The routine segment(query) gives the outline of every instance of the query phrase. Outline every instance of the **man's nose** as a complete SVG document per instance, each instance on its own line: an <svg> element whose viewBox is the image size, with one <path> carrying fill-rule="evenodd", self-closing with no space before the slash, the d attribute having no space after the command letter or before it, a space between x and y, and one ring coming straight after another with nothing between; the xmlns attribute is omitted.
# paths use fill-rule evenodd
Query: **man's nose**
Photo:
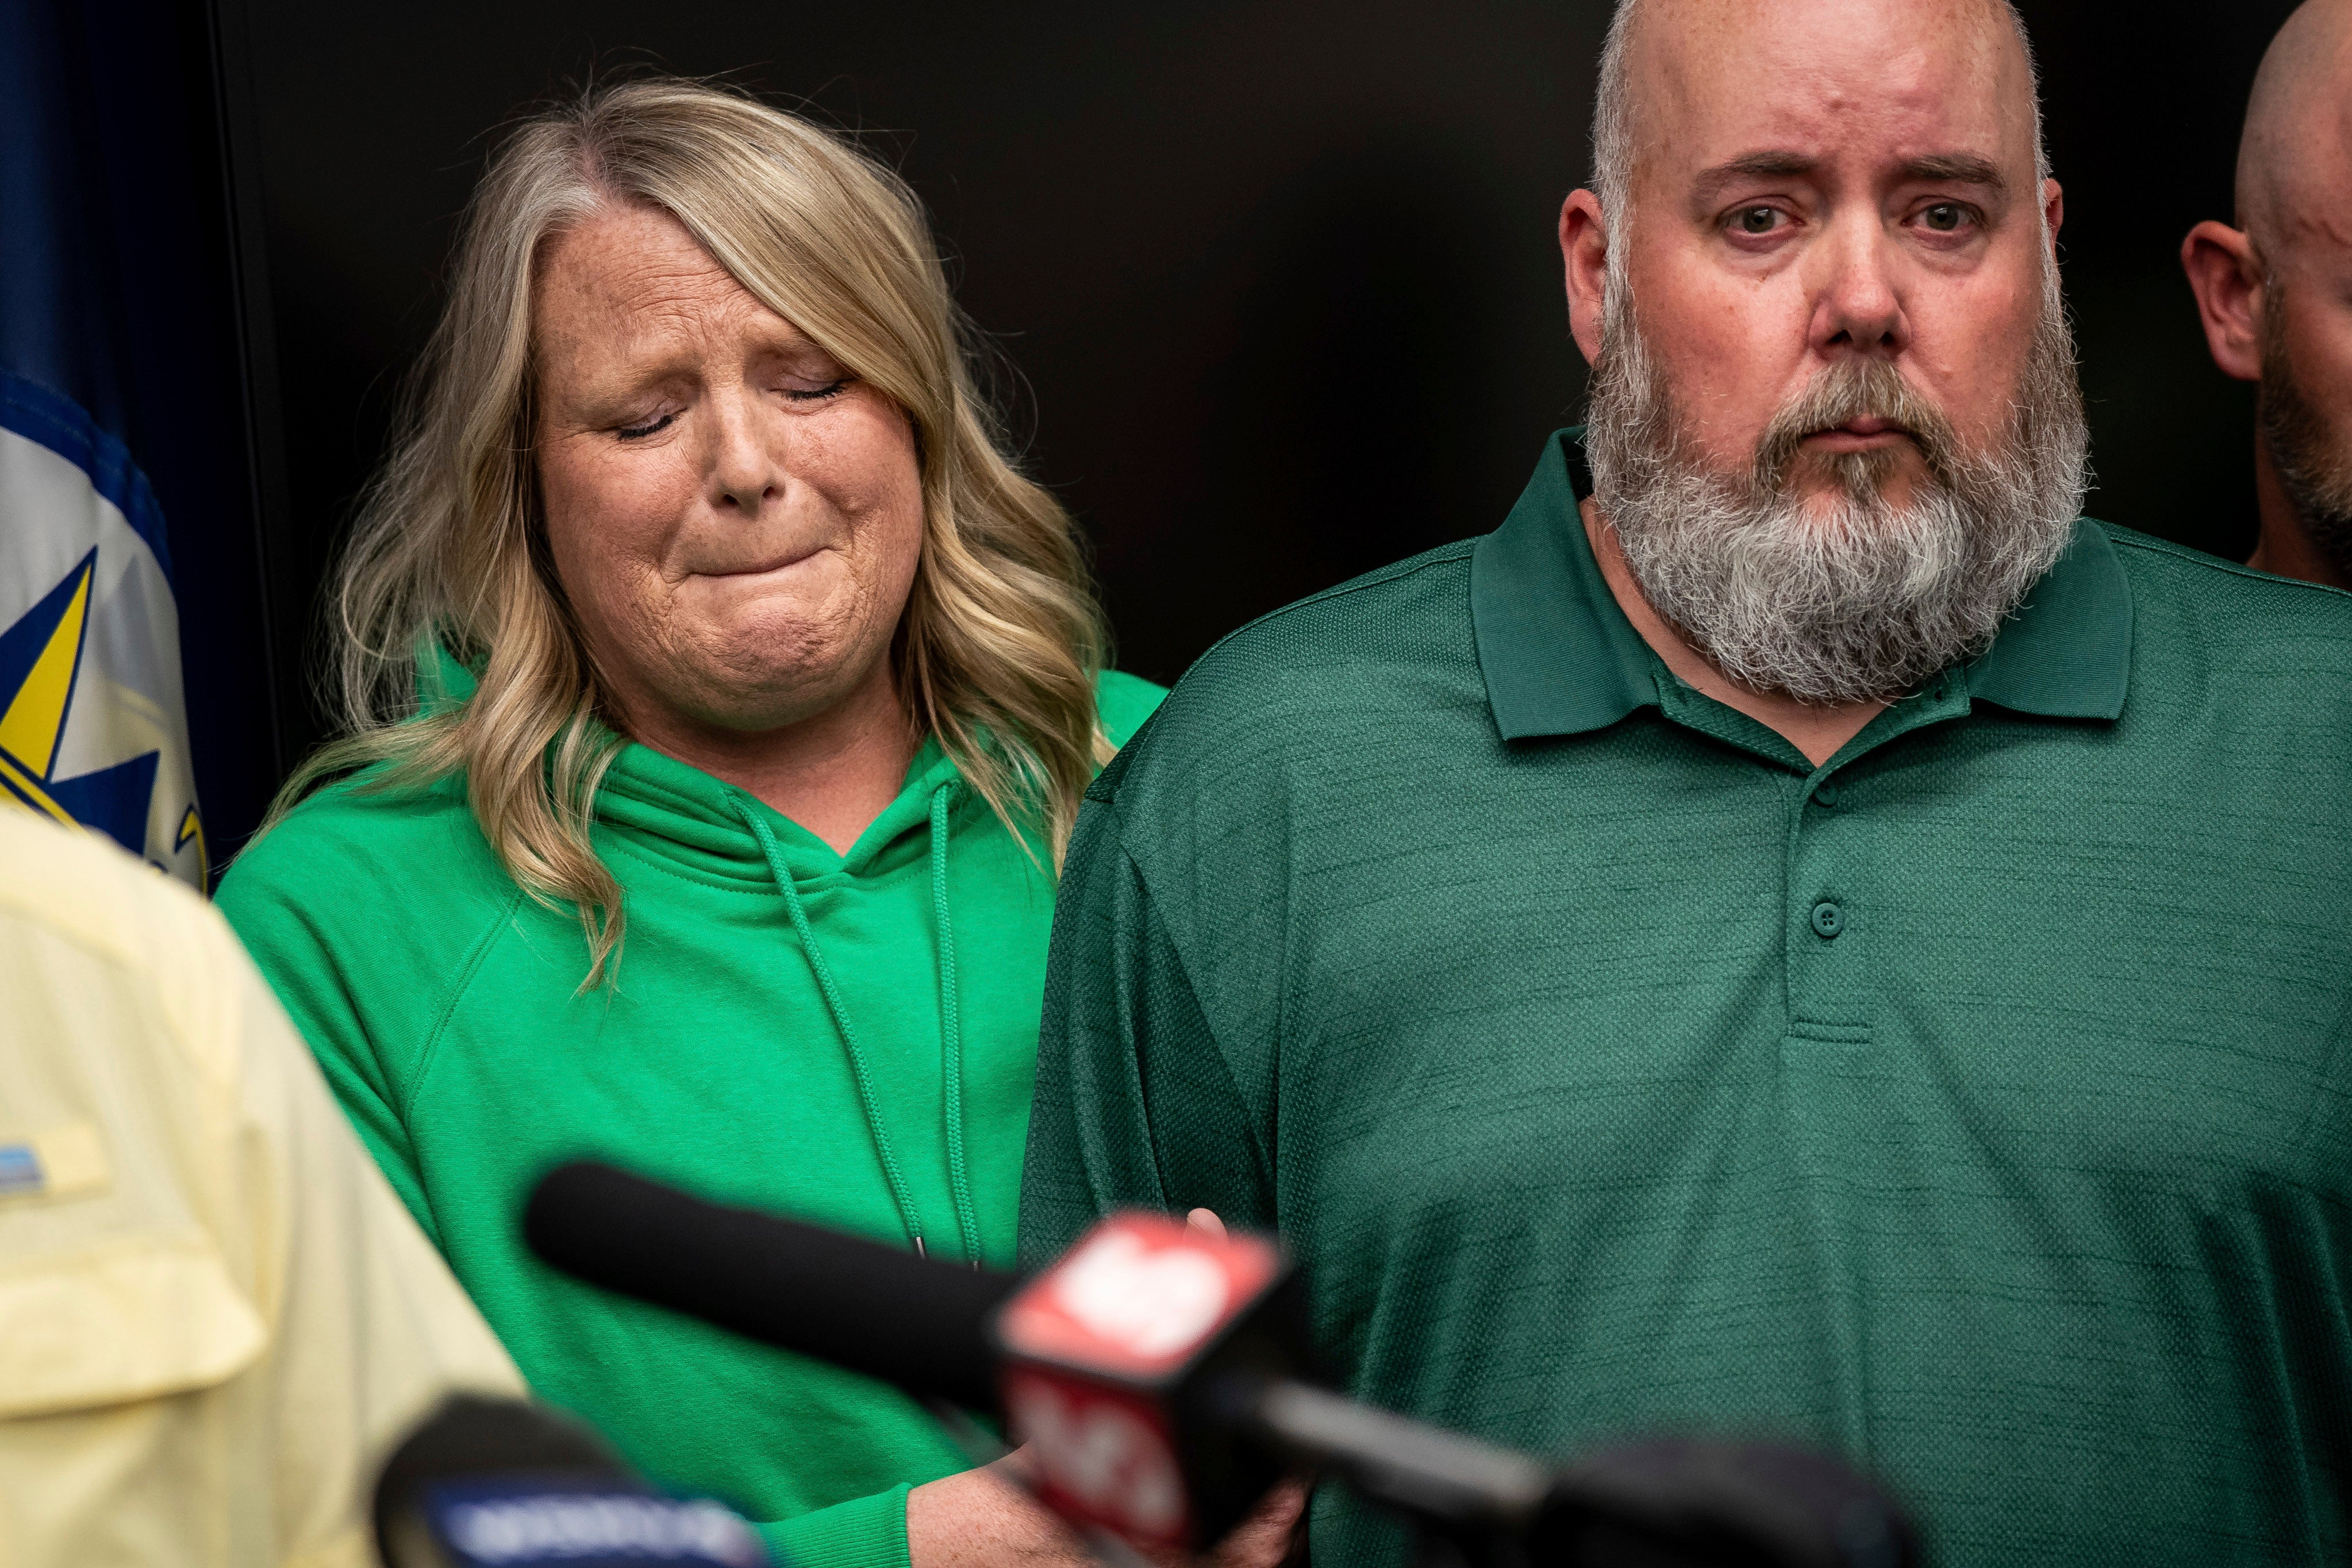
<svg viewBox="0 0 2352 1568"><path fill-rule="evenodd" d="M1813 281L1814 309L1810 335L1812 350L1827 358L1853 354L1892 359L1908 346L1910 330L1893 268L1890 239L1874 216L1857 215L1835 226L1808 259L1819 271Z"/></svg>
<svg viewBox="0 0 2352 1568"><path fill-rule="evenodd" d="M713 449L709 470L709 499L718 510L736 510L748 520L757 520L765 505L781 498L786 479L770 433L750 399L720 395L710 399Z"/></svg>

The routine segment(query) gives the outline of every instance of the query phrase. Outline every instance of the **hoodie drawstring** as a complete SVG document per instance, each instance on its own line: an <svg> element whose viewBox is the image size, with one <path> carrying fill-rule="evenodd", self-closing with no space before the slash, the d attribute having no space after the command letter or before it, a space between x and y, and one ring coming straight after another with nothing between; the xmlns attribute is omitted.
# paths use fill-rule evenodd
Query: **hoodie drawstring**
<svg viewBox="0 0 2352 1568"><path fill-rule="evenodd" d="M732 795L736 810L761 846L846 1055L867 1129L910 1242L918 1255L928 1255L919 1211L881 1118L871 1075L838 987L818 943L803 903L772 833L754 805L738 792ZM929 858L941 1000L943 1101L950 1182L963 1249L977 1268L980 1257L980 1238L971 1197L962 1125L962 1046L947 895L947 820L950 796L958 781L950 779L936 789L931 799Z"/></svg>
<svg viewBox="0 0 2352 1568"><path fill-rule="evenodd" d="M981 1260L980 1236L971 1194L964 1142L962 1041L948 889L947 852L950 801L957 781L948 779L933 793L930 809L929 869L932 887L942 1026L943 1109L948 1168L959 1229L968 1257L977 1268Z"/></svg>

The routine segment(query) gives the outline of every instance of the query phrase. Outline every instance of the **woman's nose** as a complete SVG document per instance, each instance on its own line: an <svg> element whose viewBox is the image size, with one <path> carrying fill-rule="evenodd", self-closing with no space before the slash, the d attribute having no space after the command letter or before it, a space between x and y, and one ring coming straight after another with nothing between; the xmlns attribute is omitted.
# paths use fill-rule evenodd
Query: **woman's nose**
<svg viewBox="0 0 2352 1568"><path fill-rule="evenodd" d="M711 504L721 510L736 510L748 519L757 519L765 506L781 498L786 476L770 433L762 428L756 410L735 399L713 399L714 444L709 477Z"/></svg>

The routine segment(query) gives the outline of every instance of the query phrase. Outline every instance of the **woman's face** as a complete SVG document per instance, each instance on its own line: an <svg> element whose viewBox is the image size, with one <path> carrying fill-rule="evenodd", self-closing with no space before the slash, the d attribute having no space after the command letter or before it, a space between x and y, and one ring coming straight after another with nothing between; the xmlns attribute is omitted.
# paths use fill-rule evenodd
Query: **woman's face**
<svg viewBox="0 0 2352 1568"><path fill-rule="evenodd" d="M641 741L708 731L760 731L798 723L887 679L885 661L920 553L923 510L915 442L908 417L746 290L666 212L635 206L604 212L558 237L542 254L533 288L539 408L535 444L553 564L625 725Z"/></svg>

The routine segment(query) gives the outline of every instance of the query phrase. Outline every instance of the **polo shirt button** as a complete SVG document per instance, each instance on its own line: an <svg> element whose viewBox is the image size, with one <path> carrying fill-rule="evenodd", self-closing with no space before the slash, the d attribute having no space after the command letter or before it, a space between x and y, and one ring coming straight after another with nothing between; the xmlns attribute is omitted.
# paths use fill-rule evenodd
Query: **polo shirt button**
<svg viewBox="0 0 2352 1568"><path fill-rule="evenodd" d="M1819 936L1824 939L1834 939L1842 932L1844 923L1843 910L1837 903L1826 900L1816 903L1811 912L1811 925Z"/></svg>
<svg viewBox="0 0 2352 1568"><path fill-rule="evenodd" d="M1813 790L1814 802L1824 808L1834 807L1838 798L1838 791L1834 781L1825 780Z"/></svg>

